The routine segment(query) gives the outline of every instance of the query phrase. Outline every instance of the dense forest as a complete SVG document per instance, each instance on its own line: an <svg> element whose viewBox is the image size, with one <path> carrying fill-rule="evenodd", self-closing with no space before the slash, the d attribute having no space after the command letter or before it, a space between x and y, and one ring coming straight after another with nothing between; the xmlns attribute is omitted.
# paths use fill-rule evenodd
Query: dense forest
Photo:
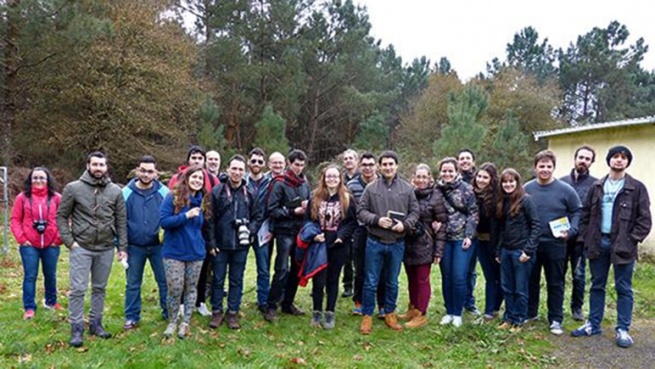
<svg viewBox="0 0 655 369"><path fill-rule="evenodd" d="M97 148L108 152L116 181L122 182L140 154L155 154L163 169L175 169L189 144L197 143L227 155L260 146L268 151L301 148L309 154L310 164L327 161L350 146L362 150L396 149L407 163L429 162L467 146L479 153L479 162L492 158L499 165L529 166L529 157L544 143L534 143L532 131L655 114L655 72L644 70L640 64L648 48L642 37L628 45L628 27L616 21L595 28L571 41L567 49L556 49L531 26L518 31L506 46L506 54L487 62L487 70L464 82L446 56L435 62L424 57L403 61L392 45L385 46L370 35L371 27L366 11L349 0L8 0L0 1L2 150L4 165L17 168L43 164L68 173L70 179L80 174L84 153Z"/></svg>

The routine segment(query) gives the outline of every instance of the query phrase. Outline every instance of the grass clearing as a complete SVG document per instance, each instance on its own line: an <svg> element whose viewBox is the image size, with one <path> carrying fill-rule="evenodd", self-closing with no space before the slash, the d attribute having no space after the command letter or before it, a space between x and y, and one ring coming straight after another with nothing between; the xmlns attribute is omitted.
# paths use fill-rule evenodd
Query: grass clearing
<svg viewBox="0 0 655 369"><path fill-rule="evenodd" d="M498 320L484 325L469 314L464 317L465 324L459 329L438 326L438 322L444 311L438 269L432 268L433 293L429 313L429 324L425 327L398 333L387 329L382 321L375 319L371 336L361 336L358 331L360 318L350 316L351 300L339 298L337 308L337 327L331 331L309 328L309 316L295 317L283 315L276 324L265 323L256 308L254 254L250 253L247 268L242 310L242 330L232 331L223 326L214 331L208 328L209 319L194 313L191 325L192 337L184 340L162 338L167 323L161 319L157 299L156 283L148 266L144 279L142 319L138 328L130 332L122 332L125 282L125 272L118 263L114 263L107 293L104 324L114 335L109 341L91 337L85 332L85 346L79 349L69 348L70 326L67 322L67 312L48 311L40 306L34 319L30 321L22 321L22 269L16 245L12 245L9 256L1 260L0 280L0 367L57 367L152 368L175 367L269 368L273 367L350 368L442 368L463 367L482 368L558 366L562 361L554 355L557 339L549 334L545 320L545 288L542 288L541 321L525 327L521 333L514 334L496 329ZM655 266L640 263L635 272L635 318L650 319L655 318ZM59 302L67 307L68 273L68 250L62 249L58 274ZM613 278L609 277L605 329L611 329L616 319ZM298 305L307 311L311 308L310 288L300 288L297 297ZM569 319L568 300L571 282L567 280L567 297L565 301L565 335L580 324ZM403 310L407 303L406 280L402 272L398 309ZM479 308L484 304L483 293L484 279L479 269L476 293ZM40 305L43 298L43 283L40 275L37 285L37 298Z"/></svg>

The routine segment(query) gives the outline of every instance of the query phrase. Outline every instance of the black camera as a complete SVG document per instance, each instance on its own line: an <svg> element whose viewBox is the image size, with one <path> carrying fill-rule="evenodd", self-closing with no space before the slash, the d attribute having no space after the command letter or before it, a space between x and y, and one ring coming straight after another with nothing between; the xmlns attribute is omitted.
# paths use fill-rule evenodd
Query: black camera
<svg viewBox="0 0 655 369"><path fill-rule="evenodd" d="M33 223L33 228L40 234L44 234L48 225L48 223L46 220L40 219L38 220L34 220Z"/></svg>
<svg viewBox="0 0 655 369"><path fill-rule="evenodd" d="M242 246L246 246L250 245L250 232L247 226L249 224L249 220L247 219L236 219L235 222L235 227L237 228L237 232L239 243Z"/></svg>

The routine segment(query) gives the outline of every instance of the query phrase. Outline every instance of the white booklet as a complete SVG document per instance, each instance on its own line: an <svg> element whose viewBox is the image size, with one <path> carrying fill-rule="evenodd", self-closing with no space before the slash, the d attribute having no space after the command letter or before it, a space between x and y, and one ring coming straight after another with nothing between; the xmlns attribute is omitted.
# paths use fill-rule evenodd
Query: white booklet
<svg viewBox="0 0 655 369"><path fill-rule="evenodd" d="M563 233L568 231L571 227L568 219L565 215L565 217L560 218L550 221L549 224L552 233L555 238L561 237L562 233Z"/></svg>
<svg viewBox="0 0 655 369"><path fill-rule="evenodd" d="M272 233L270 232L270 228L269 219L266 219L262 224L259 229L257 233L259 247L261 247L267 244L271 241L272 237Z"/></svg>

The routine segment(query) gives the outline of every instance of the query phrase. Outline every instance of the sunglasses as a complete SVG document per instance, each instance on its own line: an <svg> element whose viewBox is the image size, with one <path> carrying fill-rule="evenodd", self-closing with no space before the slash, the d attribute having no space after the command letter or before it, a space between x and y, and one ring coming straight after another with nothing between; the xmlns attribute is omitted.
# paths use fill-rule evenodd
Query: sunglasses
<svg viewBox="0 0 655 369"><path fill-rule="evenodd" d="M263 165L264 164L264 160L260 159L252 159L251 158L250 163L254 165L255 164Z"/></svg>

